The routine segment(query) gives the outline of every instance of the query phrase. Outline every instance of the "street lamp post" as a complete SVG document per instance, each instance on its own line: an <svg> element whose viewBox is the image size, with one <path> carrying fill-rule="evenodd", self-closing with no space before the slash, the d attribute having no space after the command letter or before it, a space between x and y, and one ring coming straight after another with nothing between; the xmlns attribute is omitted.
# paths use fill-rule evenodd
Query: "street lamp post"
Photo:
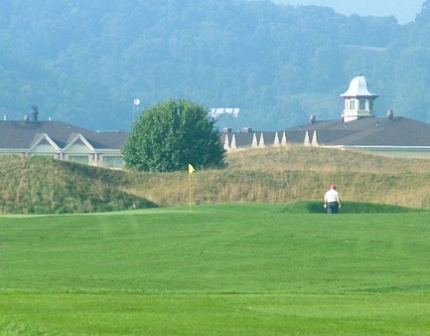
<svg viewBox="0 0 430 336"><path fill-rule="evenodd" d="M133 100L132 113L132 121L134 125L135 119L135 109L139 106L141 102L140 99L136 98Z"/></svg>

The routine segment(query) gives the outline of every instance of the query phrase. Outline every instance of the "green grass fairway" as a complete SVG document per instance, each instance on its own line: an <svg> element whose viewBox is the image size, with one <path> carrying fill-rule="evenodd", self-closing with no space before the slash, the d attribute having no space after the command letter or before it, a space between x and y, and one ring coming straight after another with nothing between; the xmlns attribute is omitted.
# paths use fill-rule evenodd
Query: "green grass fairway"
<svg viewBox="0 0 430 336"><path fill-rule="evenodd" d="M372 213L359 213L360 204L353 204L355 210L335 215L312 213L312 203L291 205L255 204L203 206L172 208L106 214L47 216L4 216L0 218L1 260L0 279L0 336L149 335L326 335L430 335L430 264L428 243L430 237L429 212L387 207L380 208L391 213L380 213L377 206L364 205L362 209L372 209Z"/></svg>

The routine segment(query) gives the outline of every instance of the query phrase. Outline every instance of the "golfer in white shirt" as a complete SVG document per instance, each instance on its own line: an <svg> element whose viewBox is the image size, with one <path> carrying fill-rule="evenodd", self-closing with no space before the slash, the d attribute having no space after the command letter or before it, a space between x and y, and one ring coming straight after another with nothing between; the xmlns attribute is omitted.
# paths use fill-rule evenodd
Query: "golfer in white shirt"
<svg viewBox="0 0 430 336"><path fill-rule="evenodd" d="M339 208L341 208L341 203L340 196L337 190L336 191L336 187L335 183L330 185L330 190L325 193L324 200L324 206L327 210L327 213L332 214L338 213L339 212Z"/></svg>

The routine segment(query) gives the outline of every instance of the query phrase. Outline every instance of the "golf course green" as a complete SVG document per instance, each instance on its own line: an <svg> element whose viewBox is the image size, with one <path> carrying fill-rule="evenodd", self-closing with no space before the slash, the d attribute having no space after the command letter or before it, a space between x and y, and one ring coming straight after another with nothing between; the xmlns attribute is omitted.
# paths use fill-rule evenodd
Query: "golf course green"
<svg viewBox="0 0 430 336"><path fill-rule="evenodd" d="M430 335L430 306L429 211L355 203L345 203L339 215L329 215L313 211L316 202L296 204L228 204L176 207L82 215L0 216L0 336L155 335L266 335L418 335Z"/></svg>

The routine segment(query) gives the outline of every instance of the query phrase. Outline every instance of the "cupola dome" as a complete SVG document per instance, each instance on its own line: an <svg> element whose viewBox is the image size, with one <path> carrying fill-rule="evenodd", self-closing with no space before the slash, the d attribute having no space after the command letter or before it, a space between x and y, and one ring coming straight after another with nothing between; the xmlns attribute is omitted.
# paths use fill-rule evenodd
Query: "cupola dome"
<svg viewBox="0 0 430 336"><path fill-rule="evenodd" d="M352 79L350 83L347 91L340 95L344 100L344 109L342 113L342 120L345 122L356 120L363 117L369 117L374 116L373 105L375 99L379 96L370 92L367 87L367 81L365 77L360 74L360 75Z"/></svg>
<svg viewBox="0 0 430 336"><path fill-rule="evenodd" d="M352 97L372 97L377 99L378 95L370 93L367 87L367 82L366 78L362 75L360 73L360 75L352 79L349 85L349 86L348 90L344 93L340 95L345 98Z"/></svg>

